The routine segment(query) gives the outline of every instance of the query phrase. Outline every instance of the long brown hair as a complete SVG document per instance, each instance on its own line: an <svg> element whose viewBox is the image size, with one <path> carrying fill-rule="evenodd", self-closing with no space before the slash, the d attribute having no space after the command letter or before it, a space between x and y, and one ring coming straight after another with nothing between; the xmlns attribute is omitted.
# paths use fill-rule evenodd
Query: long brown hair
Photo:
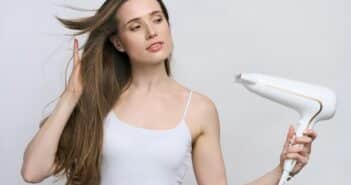
<svg viewBox="0 0 351 185"><path fill-rule="evenodd" d="M63 173L59 176L65 175L67 179L66 185L99 185L101 180L100 168L102 157L103 135L103 121L105 117L119 98L121 93L128 87L132 78L131 71L131 65L128 57L126 53L119 52L114 46L109 39L110 36L118 33L117 27L116 10L127 0L106 0L93 16L76 19L66 19L55 17L66 27L73 30L78 30L80 31L71 35L75 36L88 33L88 37L84 45L81 60L81 74L83 89L82 94L67 122L59 141L54 163L55 168L53 174L58 178L61 171ZM169 19L168 12L162 0L156 0L160 5L169 24ZM172 76L170 69L170 56L165 61L165 69L168 76ZM47 120L48 116L41 121L41 125Z"/></svg>

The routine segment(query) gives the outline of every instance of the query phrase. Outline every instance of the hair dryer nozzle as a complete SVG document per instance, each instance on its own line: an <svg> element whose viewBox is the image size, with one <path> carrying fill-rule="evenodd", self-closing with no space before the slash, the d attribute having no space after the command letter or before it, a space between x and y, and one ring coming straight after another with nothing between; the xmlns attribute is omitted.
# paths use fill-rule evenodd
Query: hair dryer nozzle
<svg viewBox="0 0 351 185"><path fill-rule="evenodd" d="M255 81L251 79L246 77L246 76L241 73L235 76L235 82L238 83L253 85L257 83Z"/></svg>

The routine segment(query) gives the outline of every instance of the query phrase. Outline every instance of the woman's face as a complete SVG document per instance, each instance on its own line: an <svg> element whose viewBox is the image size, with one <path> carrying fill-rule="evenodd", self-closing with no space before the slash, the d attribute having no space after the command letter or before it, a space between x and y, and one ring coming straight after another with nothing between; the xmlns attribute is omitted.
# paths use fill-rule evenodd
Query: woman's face
<svg viewBox="0 0 351 185"><path fill-rule="evenodd" d="M122 52L126 52L131 62L146 63L157 63L162 62L169 57L173 48L173 44L169 25L159 3L155 0L128 0L117 10L118 36L113 39L116 49ZM154 44L154 43L163 42L160 44Z"/></svg>

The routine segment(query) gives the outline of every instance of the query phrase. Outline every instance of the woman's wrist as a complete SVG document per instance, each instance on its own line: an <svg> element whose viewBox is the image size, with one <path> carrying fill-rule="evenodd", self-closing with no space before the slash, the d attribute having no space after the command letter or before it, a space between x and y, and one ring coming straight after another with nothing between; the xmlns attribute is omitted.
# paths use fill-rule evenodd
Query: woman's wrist
<svg viewBox="0 0 351 185"><path fill-rule="evenodd" d="M273 172L278 179L279 180L282 174L284 169L283 168L281 165L276 166L273 170Z"/></svg>
<svg viewBox="0 0 351 185"><path fill-rule="evenodd" d="M279 180L284 170L284 167L280 164L272 171L275 171L275 175L276 173L279 177ZM289 177L288 181L292 179L296 174L292 174L290 171L290 179Z"/></svg>
<svg viewBox="0 0 351 185"><path fill-rule="evenodd" d="M61 96L60 95L62 101L65 101L63 102L73 105L71 106L75 106L77 103L80 97L80 96L77 95L68 91L64 91Z"/></svg>

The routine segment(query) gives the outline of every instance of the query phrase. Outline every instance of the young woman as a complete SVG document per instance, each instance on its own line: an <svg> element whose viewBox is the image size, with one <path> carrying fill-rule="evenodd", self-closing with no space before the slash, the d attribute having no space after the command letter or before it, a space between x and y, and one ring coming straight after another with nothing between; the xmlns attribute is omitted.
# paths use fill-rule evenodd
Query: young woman
<svg viewBox="0 0 351 185"><path fill-rule="evenodd" d="M66 27L81 31L73 35L89 33L82 55L78 54L78 41L74 39L74 67L68 83L52 113L42 120L39 130L26 148L21 173L26 182L37 183L52 175L64 174L67 179L67 185L171 185L181 184L187 168L188 161L192 160L198 185L226 185L227 181L220 143L220 125L215 105L206 95L193 91L172 79L170 62L173 45L167 9L161 0L106 0L94 16L72 20L58 18ZM284 159L296 159L297 163L291 175L297 174L307 162L311 151L311 144L317 134L307 129L305 136L293 139L294 131L292 126L289 131L277 167L249 184L273 185L278 183Z"/></svg>

